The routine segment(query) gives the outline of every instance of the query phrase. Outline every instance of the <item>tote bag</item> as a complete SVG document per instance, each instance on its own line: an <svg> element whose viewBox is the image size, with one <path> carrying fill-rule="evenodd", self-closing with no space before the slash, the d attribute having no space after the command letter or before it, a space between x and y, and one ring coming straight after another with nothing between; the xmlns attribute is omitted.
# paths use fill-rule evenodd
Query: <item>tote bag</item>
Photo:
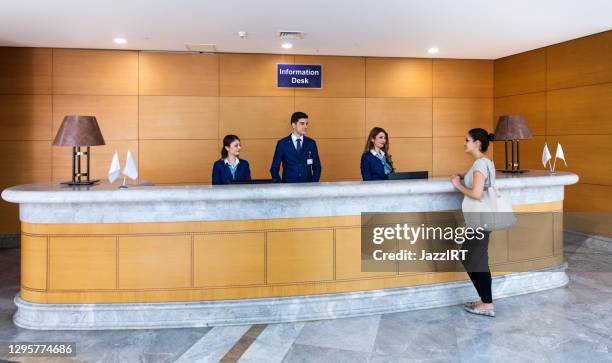
<svg viewBox="0 0 612 363"><path fill-rule="evenodd" d="M487 170L491 186L484 190L480 200L465 196L462 203L462 209L466 227L481 228L487 231L494 231L508 228L516 224L516 218L512 210L512 204L497 189L495 185L495 174L490 172L489 162L487 162Z"/></svg>

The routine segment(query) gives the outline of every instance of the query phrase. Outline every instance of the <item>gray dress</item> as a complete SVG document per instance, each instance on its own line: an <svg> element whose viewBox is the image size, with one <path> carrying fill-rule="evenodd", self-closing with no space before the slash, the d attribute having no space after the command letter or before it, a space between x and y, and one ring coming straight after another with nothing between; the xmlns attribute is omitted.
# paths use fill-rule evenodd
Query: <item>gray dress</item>
<svg viewBox="0 0 612 363"><path fill-rule="evenodd" d="M473 172L477 171L481 172L485 177L485 182L484 187L487 188L491 186L491 181L489 175L494 179L495 177L495 168L493 162L489 159L483 156L482 158L475 160L470 169L466 173L464 177L463 182L466 187L471 189L473 186Z"/></svg>

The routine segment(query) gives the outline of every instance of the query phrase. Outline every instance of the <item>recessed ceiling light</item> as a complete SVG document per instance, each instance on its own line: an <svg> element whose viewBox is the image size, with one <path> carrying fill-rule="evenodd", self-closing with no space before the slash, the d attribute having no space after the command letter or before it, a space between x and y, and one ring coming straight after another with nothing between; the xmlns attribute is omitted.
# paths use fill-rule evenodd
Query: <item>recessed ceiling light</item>
<svg viewBox="0 0 612 363"><path fill-rule="evenodd" d="M114 42L117 44L126 44L127 42L127 40L123 38L114 38Z"/></svg>
<svg viewBox="0 0 612 363"><path fill-rule="evenodd" d="M241 39L244 39L248 37L248 32L244 31L240 31L239 30L238 35Z"/></svg>
<svg viewBox="0 0 612 363"><path fill-rule="evenodd" d="M435 54L439 53L439 48L435 47L431 47L433 48L429 48L428 51L429 54Z"/></svg>
<svg viewBox="0 0 612 363"><path fill-rule="evenodd" d="M290 49L294 46L290 43L284 43L281 45L283 49Z"/></svg>

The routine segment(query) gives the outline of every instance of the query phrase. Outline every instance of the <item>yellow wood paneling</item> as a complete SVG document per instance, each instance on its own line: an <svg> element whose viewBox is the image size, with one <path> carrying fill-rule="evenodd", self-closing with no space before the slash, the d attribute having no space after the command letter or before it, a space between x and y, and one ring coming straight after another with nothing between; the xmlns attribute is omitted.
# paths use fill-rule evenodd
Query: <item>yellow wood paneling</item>
<svg viewBox="0 0 612 363"><path fill-rule="evenodd" d="M482 97L489 98L493 97L493 61L487 60L436 59L435 59L433 61L433 97Z"/></svg>
<svg viewBox="0 0 612 363"><path fill-rule="evenodd" d="M119 289L87 291L86 288L64 291L38 293L25 286L20 291L26 301L49 303L92 303L186 301L288 296L367 290L436 283L466 279L465 273L433 273L398 276L393 272L378 274L361 274L359 264L359 216L341 217L295 218L286 219L164 223L43 225L23 223L23 234L26 244L30 233L40 234L41 242L49 234L54 238L73 238L72 242L54 246L62 256L82 256L78 262L72 261L67 264L85 264L86 260L99 258L79 239L120 238L119 262ZM519 271L560 265L564 257L559 254L554 256L543 255L535 261L530 255L525 262L509 263L493 256L496 270ZM559 211L563 207L560 202L516 206L516 212L531 212ZM39 262L31 277L40 281L46 280L44 264ZM115 269L94 269L104 275L95 278L112 280ZM267 250L268 280L261 281L263 257ZM561 224L548 224L553 234L558 235ZM529 246L530 251L538 254L546 246ZM262 247L264 233L268 234L268 248ZM532 223L528 221L527 226L542 227L543 222ZM76 280L72 275L61 283L69 284ZM205 287L191 281L213 283ZM40 255L28 255L35 261ZM507 241L512 250L514 243ZM192 255L192 238L195 253ZM57 270L62 264L54 264ZM107 252L108 260L112 254Z"/></svg>
<svg viewBox="0 0 612 363"><path fill-rule="evenodd" d="M471 167L473 160L464 150L463 146L465 141L465 136L463 137L451 137L433 138L433 172L434 176L449 176L456 173L464 173Z"/></svg>
<svg viewBox="0 0 612 363"><path fill-rule="evenodd" d="M550 91L548 92L547 115L547 133L553 135L590 134L612 134L612 121L610 116L612 113L612 83Z"/></svg>
<svg viewBox="0 0 612 363"><path fill-rule="evenodd" d="M365 97L365 57L313 56L295 55L295 64L320 64L322 67L322 89L295 89L295 97Z"/></svg>
<svg viewBox="0 0 612 363"><path fill-rule="evenodd" d="M548 66L547 83L548 89L555 89L593 84L607 82L612 82L612 30L582 38L558 44L547 47L547 58Z"/></svg>
<svg viewBox="0 0 612 363"><path fill-rule="evenodd" d="M432 111L433 107L431 98L366 98L366 123L365 138L373 127L383 127L389 134L389 138L392 139L398 137L432 137Z"/></svg>
<svg viewBox="0 0 612 363"><path fill-rule="evenodd" d="M556 170L567 170L576 173L580 178L580 182L585 183L608 185L612 185L612 168L610 168L610 157L612 154L612 135L569 135L567 136L548 136L547 140L551 154L555 156L557 142L561 143L568 166L566 167L562 160L557 160L556 165Z"/></svg>
<svg viewBox="0 0 612 363"><path fill-rule="evenodd" d="M242 138L259 139L268 138L280 138L289 135L291 131L290 119L294 109L294 99L290 97L222 97L220 100L220 120L221 138L227 134L234 134Z"/></svg>
<svg viewBox="0 0 612 363"><path fill-rule="evenodd" d="M433 137L461 136L465 136L470 129L475 128L484 128L489 132L493 132L493 106L492 99L482 98L433 98Z"/></svg>
<svg viewBox="0 0 612 363"><path fill-rule="evenodd" d="M49 290L69 290L73 289L82 290L113 289L117 287L116 265L117 249L116 251L117 237L70 236L66 237L52 236L49 240Z"/></svg>
<svg viewBox="0 0 612 363"><path fill-rule="evenodd" d="M24 48L0 47L0 94L50 94L52 82L51 78L52 70L52 50L48 48Z"/></svg>
<svg viewBox="0 0 612 363"><path fill-rule="evenodd" d="M0 169L2 171L0 184L14 186L14 185L39 182L49 182L51 179L51 141L0 141L0 155L3 155L0 159Z"/></svg>
<svg viewBox="0 0 612 363"><path fill-rule="evenodd" d="M546 92L534 93L497 98L494 101L494 118L493 125L496 126L500 115L524 115L526 122L533 135L545 135L546 131Z"/></svg>
<svg viewBox="0 0 612 363"><path fill-rule="evenodd" d="M219 143L215 140L141 140L140 145L140 178L155 183L209 183L211 179L213 162L220 158L220 148Z"/></svg>
<svg viewBox="0 0 612 363"><path fill-rule="evenodd" d="M139 52L139 86L141 95L167 95L200 96L219 96L219 56L215 54L204 54L157 52Z"/></svg>
<svg viewBox="0 0 612 363"><path fill-rule="evenodd" d="M361 156L363 152L365 144L365 139L319 139L317 143L322 166L321 181L344 180L361 180L360 167Z"/></svg>
<svg viewBox="0 0 612 363"><path fill-rule="evenodd" d="M361 138L365 137L364 133L365 123L365 98L325 98L303 97L295 97L295 109L307 113L309 117L309 123L308 136L319 139L324 138Z"/></svg>
<svg viewBox="0 0 612 363"><path fill-rule="evenodd" d="M271 179L270 169L277 141L276 139L241 139L242 148L240 157L247 160L249 164L251 172L251 177L254 179Z"/></svg>
<svg viewBox="0 0 612 363"><path fill-rule="evenodd" d="M509 250L508 231L506 230L499 231L495 231L490 234L489 247L489 265L494 264L505 263L509 262L508 259Z"/></svg>
<svg viewBox="0 0 612 363"><path fill-rule="evenodd" d="M546 88L546 50L542 48L495 60L494 65L494 90L495 97L498 97L544 91Z"/></svg>
<svg viewBox="0 0 612 363"><path fill-rule="evenodd" d="M96 116L97 121L105 141L112 140L134 140L138 139L138 96L94 96L72 95L57 95L53 97L53 136L54 138L63 120L65 115L91 115Z"/></svg>
<svg viewBox="0 0 612 363"><path fill-rule="evenodd" d="M333 230L296 231L268 232L267 241L268 245L267 249L268 283L312 282L330 280L334 279L334 243Z"/></svg>
<svg viewBox="0 0 612 363"><path fill-rule="evenodd" d="M277 63L290 64L294 63L294 56L290 55L270 55L248 54L220 54L220 96L294 96L294 89L277 88Z"/></svg>
<svg viewBox="0 0 612 363"><path fill-rule="evenodd" d="M431 176L433 169L432 160L434 151L432 148L432 138L392 138L389 145L390 149L389 151L392 156L395 170L399 172L404 171L414 171L427 170Z"/></svg>
<svg viewBox="0 0 612 363"><path fill-rule="evenodd" d="M515 213L544 212L559 212L563 211L563 201L556 201L558 202L541 203L531 204L513 205L513 210Z"/></svg>
<svg viewBox="0 0 612 363"><path fill-rule="evenodd" d="M163 96L140 96L139 101L139 135L141 139L219 139L219 97Z"/></svg>
<svg viewBox="0 0 612 363"><path fill-rule="evenodd" d="M508 257L510 261L516 261L539 258L553 255L554 244L553 223L553 213L523 213L517 220L517 224L508 230L511 246Z"/></svg>
<svg viewBox="0 0 612 363"><path fill-rule="evenodd" d="M432 97L432 59L393 58L369 58L366 58L366 97Z"/></svg>
<svg viewBox="0 0 612 363"><path fill-rule="evenodd" d="M265 283L265 238L264 233L239 233L237 234L215 234L194 236L194 286L232 286L261 284Z"/></svg>
<svg viewBox="0 0 612 363"><path fill-rule="evenodd" d="M61 49L53 49L53 94L95 95L138 95L138 52L132 51L62 49Z"/></svg>
<svg viewBox="0 0 612 363"><path fill-rule="evenodd" d="M21 242L21 285L33 289L38 289L45 290L47 287L47 236L42 237L22 235Z"/></svg>
<svg viewBox="0 0 612 363"><path fill-rule="evenodd" d="M544 136L534 136L533 140L521 140L519 145L521 169L541 170L545 169L541 162L543 149L546 139ZM496 169L504 169L505 155L505 147L503 141L493 142L494 158ZM509 163L511 163L511 145L508 143L508 151ZM548 145L551 153L555 152L554 146L557 146L549 143Z"/></svg>
<svg viewBox="0 0 612 363"><path fill-rule="evenodd" d="M361 257L361 228L336 229L336 279L340 280L345 279L365 278L379 276L392 276L396 274L394 267L396 263L392 263L389 267L389 272L362 272Z"/></svg>
<svg viewBox="0 0 612 363"><path fill-rule="evenodd" d="M0 95L0 136L0 140L51 140L52 136L51 128L52 112L52 104L50 95Z"/></svg>
<svg viewBox="0 0 612 363"><path fill-rule="evenodd" d="M119 141L106 140L106 145L100 146L92 146L90 149L91 154L90 159L91 164L90 169L91 174L90 179L99 179L103 180L107 178L109 168L115 152L117 152L119 157L121 166L124 167L126 158L127 151L130 150L134 159L139 167L139 172L143 173L139 163L139 150L138 141L134 140L117 140ZM72 164L72 147L66 147L52 146L53 164L53 182L60 182L71 180ZM84 159L82 161L82 170L84 173L86 163ZM123 179L114 182L119 184ZM141 180L144 177L140 175Z"/></svg>
<svg viewBox="0 0 612 363"><path fill-rule="evenodd" d="M192 254L191 237L187 235L169 235L165 236L119 236L119 289L166 288L187 287L191 286L192 270Z"/></svg>

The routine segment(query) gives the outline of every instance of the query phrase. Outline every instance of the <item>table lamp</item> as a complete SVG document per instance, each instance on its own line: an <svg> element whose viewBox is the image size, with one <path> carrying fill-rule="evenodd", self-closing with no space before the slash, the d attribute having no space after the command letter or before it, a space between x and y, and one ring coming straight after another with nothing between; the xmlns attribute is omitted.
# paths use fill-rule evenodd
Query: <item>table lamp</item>
<svg viewBox="0 0 612 363"><path fill-rule="evenodd" d="M72 146L72 180L61 183L69 185L92 185L100 180L90 180L90 146L106 145L95 116L66 115L65 116L53 142L53 146ZM83 173L81 169L81 156L86 155L86 171ZM86 147L86 152L80 149L84 146Z"/></svg>
<svg viewBox="0 0 612 363"><path fill-rule="evenodd" d="M500 170L505 173L523 173L528 171L520 168L520 157L519 140L527 140L532 139L532 134L526 123L524 115L504 115L500 116L495 131L495 141L499 141L503 140L505 143L505 168ZM511 145L511 160L508 159L508 141Z"/></svg>

